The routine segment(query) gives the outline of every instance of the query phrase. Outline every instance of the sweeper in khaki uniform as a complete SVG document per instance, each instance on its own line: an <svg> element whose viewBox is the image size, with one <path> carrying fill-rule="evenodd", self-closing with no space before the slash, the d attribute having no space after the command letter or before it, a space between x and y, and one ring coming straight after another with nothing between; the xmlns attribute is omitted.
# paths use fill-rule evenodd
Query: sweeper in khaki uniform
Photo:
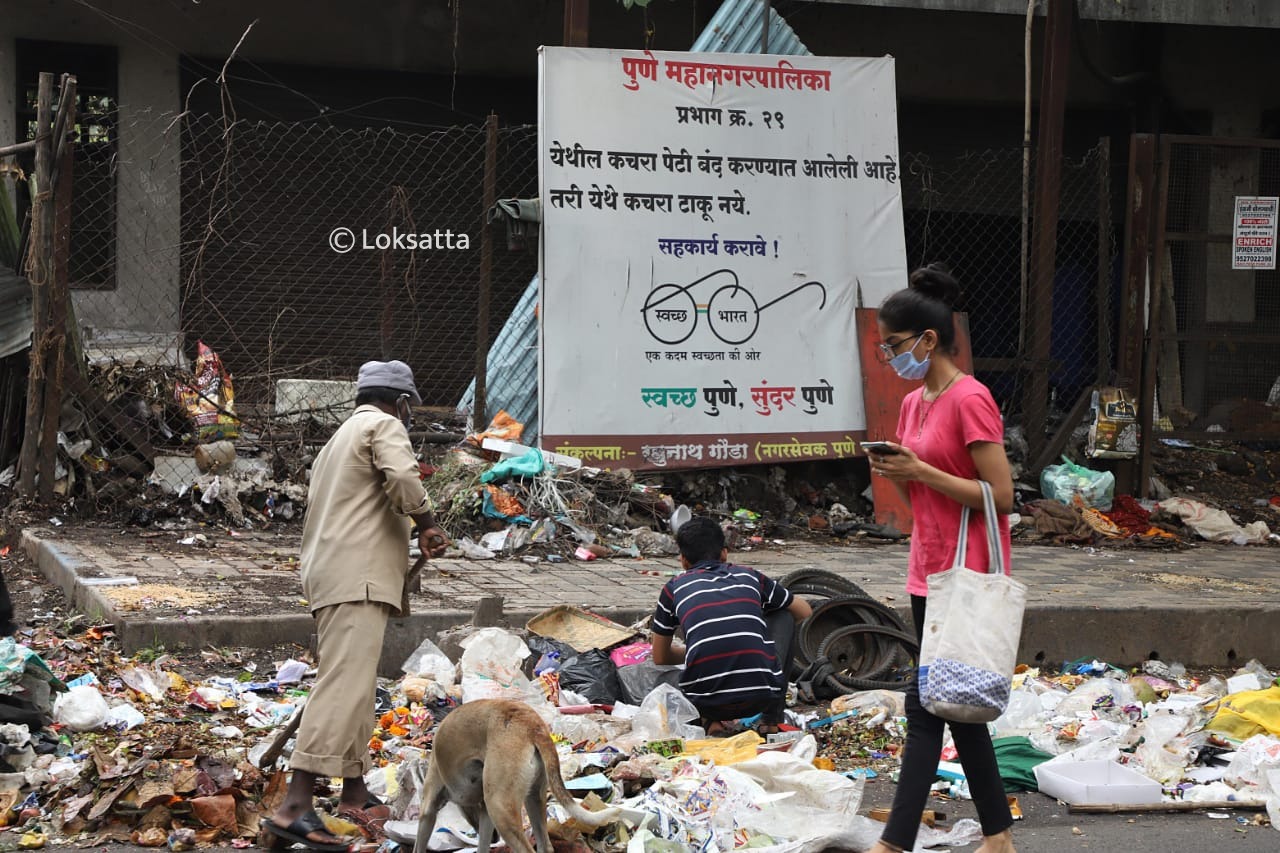
<svg viewBox="0 0 1280 853"><path fill-rule="evenodd" d="M367 828L376 828L389 817L389 808L370 795L363 778L370 768L368 742L374 723L376 672L388 618L407 616L407 544L412 520L420 528L419 545L424 556L438 557L444 553L447 537L437 526L408 435L410 405L421 403L410 368L400 361L366 363L359 370L355 411L323 448L312 467L301 550L301 581L318 629L318 676L299 723L290 765L292 775L285 801L261 826L266 834L316 850L344 851L347 846L326 831L314 809L313 788L319 778L343 778L338 814Z"/></svg>

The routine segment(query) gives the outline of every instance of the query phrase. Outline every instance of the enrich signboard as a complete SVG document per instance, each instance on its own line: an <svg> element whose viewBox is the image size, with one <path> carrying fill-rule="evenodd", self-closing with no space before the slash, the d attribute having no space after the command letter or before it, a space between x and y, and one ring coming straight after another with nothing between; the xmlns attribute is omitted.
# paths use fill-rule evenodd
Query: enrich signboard
<svg viewBox="0 0 1280 853"><path fill-rule="evenodd" d="M607 468L705 467L847 457L865 423L854 314L859 298L871 307L907 283L898 164L893 60L543 48L540 81L541 298L540 399L543 448Z"/></svg>

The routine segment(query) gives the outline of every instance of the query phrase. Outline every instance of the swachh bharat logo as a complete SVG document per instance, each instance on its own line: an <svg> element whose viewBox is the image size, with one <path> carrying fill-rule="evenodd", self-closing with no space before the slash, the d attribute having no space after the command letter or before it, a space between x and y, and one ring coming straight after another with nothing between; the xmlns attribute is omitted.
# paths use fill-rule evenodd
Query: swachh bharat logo
<svg viewBox="0 0 1280 853"><path fill-rule="evenodd" d="M470 238L466 232L456 233L449 229L419 232L403 232L394 227L388 232L372 232L363 228L358 234L350 228L341 225L331 231L328 238L329 247L336 253L345 254L355 249L366 250L466 250L470 249Z"/></svg>

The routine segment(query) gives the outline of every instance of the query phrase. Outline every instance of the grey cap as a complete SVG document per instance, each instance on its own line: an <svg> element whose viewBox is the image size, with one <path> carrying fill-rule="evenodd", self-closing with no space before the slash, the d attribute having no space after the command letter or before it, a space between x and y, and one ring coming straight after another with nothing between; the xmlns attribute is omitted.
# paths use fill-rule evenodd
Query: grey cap
<svg viewBox="0 0 1280 853"><path fill-rule="evenodd" d="M421 405L422 401L416 388L411 368L403 361L391 361L387 362L371 361L360 366L357 382L357 391L375 387L386 387L409 394L411 403L415 405Z"/></svg>

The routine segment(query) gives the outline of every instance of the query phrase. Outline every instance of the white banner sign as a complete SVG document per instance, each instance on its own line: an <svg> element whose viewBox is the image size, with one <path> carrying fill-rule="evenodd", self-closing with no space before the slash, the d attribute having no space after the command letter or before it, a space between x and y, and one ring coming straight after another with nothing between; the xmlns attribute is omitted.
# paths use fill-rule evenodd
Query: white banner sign
<svg viewBox="0 0 1280 853"><path fill-rule="evenodd" d="M1278 212L1280 197L1257 197L1237 196L1235 202L1232 265L1232 270L1274 270L1276 266L1276 247Z"/></svg>
<svg viewBox="0 0 1280 853"><path fill-rule="evenodd" d="M543 448L612 468L702 467L851 456L865 422L854 316L859 297L870 308L906 283L893 60L543 48L540 79L541 305L541 428Z"/></svg>

